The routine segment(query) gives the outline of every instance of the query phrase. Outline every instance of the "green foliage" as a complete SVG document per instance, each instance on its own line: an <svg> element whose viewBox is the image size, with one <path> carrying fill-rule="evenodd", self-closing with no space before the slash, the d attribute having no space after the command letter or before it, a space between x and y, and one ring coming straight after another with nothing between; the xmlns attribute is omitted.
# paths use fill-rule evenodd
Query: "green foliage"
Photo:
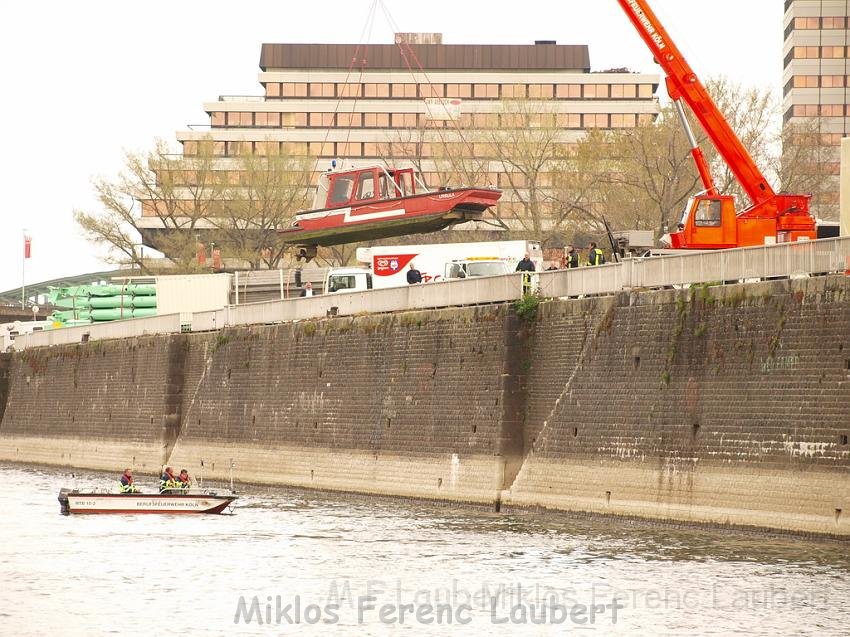
<svg viewBox="0 0 850 637"><path fill-rule="evenodd" d="M517 300L514 304L514 308L518 316L526 321L531 322L536 319L538 308L541 300L539 296L532 294L524 294L521 299Z"/></svg>
<svg viewBox="0 0 850 637"><path fill-rule="evenodd" d="M219 349L224 346L229 342L230 338L221 331L217 336L215 340L211 349L211 352L214 353Z"/></svg>
<svg viewBox="0 0 850 637"><path fill-rule="evenodd" d="M318 328L317 324L312 321L304 323L302 328L303 332L306 336L310 337L314 336Z"/></svg>

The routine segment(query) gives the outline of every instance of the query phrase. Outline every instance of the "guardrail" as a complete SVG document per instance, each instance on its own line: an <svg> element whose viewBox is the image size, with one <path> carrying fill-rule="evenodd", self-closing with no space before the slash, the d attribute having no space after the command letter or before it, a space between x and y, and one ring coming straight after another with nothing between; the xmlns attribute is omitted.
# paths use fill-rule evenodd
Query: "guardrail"
<svg viewBox="0 0 850 637"><path fill-rule="evenodd" d="M522 297L522 274L511 274L497 277L482 277L360 292L327 294L318 296L228 306L220 310L179 315L171 315L47 331L18 336L14 343L15 349L110 338L122 338L148 334L214 330L232 326L275 323L338 316L509 302ZM627 260L602 266L538 273L534 275L534 285L542 296L555 298L608 294L635 288L655 288L714 282L732 282L779 277L790 277L850 271L850 236L841 238L711 252L689 253Z"/></svg>
<svg viewBox="0 0 850 637"><path fill-rule="evenodd" d="M154 334L173 333L181 331L180 314L171 314L154 317L107 322L100 324L94 323L89 325L41 331L17 336L14 342L14 349L19 350L35 347L85 342L91 340L122 338Z"/></svg>

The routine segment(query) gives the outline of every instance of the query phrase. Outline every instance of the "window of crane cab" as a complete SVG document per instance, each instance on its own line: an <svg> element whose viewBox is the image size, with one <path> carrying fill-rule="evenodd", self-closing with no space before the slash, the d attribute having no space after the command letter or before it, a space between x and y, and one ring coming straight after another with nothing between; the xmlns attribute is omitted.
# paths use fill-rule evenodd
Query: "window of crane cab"
<svg viewBox="0 0 850 637"><path fill-rule="evenodd" d="M374 171L369 171L361 173L358 182L356 197L357 200L367 200L375 198L375 180Z"/></svg>
<svg viewBox="0 0 850 637"><path fill-rule="evenodd" d="M718 199L703 199L698 202L695 218L695 225L698 227L719 227L721 224L721 218L722 202Z"/></svg>
<svg viewBox="0 0 850 637"><path fill-rule="evenodd" d="M350 175L339 175L334 177L328 200L328 205L331 206L344 204L349 202L353 188L354 181L354 177Z"/></svg>

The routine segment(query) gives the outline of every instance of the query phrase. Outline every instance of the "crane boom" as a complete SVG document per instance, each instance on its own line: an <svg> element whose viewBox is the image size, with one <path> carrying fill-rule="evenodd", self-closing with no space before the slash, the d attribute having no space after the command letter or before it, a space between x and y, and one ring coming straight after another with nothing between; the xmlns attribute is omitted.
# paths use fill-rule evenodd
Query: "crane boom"
<svg viewBox="0 0 850 637"><path fill-rule="evenodd" d="M666 74L666 82L670 99L685 101L716 148L754 204L762 203L776 194L703 85L646 2L642 0L617 0Z"/></svg>
<svg viewBox="0 0 850 637"><path fill-rule="evenodd" d="M668 92L677 107L692 146L692 153L706 192L692 200L678 232L671 235L672 247L697 248L722 248L815 238L814 220L809 214L809 195L776 194L701 82L645 0L617 0L619 4L665 73ZM717 193L706 161L694 138L679 101L686 103L733 174L751 200L751 205L739 213L735 211L733 198Z"/></svg>

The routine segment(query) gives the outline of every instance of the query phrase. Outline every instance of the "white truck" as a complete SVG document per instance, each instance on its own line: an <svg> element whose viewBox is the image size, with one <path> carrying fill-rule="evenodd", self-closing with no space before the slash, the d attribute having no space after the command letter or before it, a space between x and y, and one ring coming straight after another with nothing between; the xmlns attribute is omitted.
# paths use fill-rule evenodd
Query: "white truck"
<svg viewBox="0 0 850 637"><path fill-rule="evenodd" d="M514 272L519 261L528 253L538 272L543 268L543 255L539 242L518 240L508 241L363 247L357 249L355 258L365 266L333 268L327 272L324 288L328 293L358 291L403 286L407 285L407 273L411 262L420 271L423 283L435 282L477 276L496 276Z"/></svg>

